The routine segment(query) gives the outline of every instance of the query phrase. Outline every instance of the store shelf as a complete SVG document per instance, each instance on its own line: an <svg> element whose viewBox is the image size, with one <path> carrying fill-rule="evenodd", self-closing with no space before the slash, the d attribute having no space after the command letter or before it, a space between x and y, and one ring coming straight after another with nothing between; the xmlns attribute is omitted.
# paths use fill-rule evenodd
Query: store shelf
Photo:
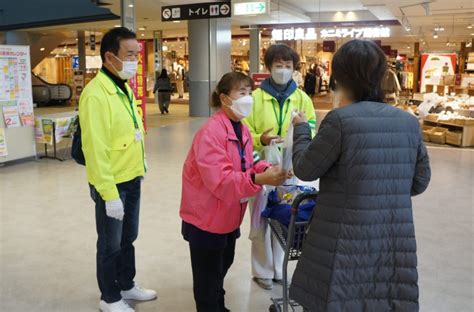
<svg viewBox="0 0 474 312"><path fill-rule="evenodd" d="M461 147L473 147L474 145L474 124L470 125L462 125L444 121L433 121L425 120L422 122L426 125L431 126L443 126L454 127L460 129L462 129L462 140Z"/></svg>

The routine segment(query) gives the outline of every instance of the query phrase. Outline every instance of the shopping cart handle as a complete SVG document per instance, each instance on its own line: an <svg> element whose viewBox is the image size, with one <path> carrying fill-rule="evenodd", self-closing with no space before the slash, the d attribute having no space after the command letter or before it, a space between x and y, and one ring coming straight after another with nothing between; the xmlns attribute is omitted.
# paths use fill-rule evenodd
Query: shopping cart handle
<svg viewBox="0 0 474 312"><path fill-rule="evenodd" d="M295 215L297 214L300 204L305 200L312 199L316 199L318 195L318 193L317 191L313 191L311 192L307 192L299 194L295 199L292 206L291 211L292 214Z"/></svg>

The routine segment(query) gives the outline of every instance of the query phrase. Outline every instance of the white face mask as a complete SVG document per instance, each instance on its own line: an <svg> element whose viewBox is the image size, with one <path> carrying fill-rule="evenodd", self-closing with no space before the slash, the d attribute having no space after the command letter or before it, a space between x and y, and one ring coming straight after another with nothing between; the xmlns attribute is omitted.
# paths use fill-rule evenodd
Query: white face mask
<svg viewBox="0 0 474 312"><path fill-rule="evenodd" d="M121 79L126 80L130 79L136 75L138 66L138 61L124 61L120 60L117 56L113 55L114 57L122 63L122 69L123 70L119 71L112 65L117 72L118 75Z"/></svg>
<svg viewBox="0 0 474 312"><path fill-rule="evenodd" d="M251 112L253 105L253 97L249 95L240 98L236 100L232 100L232 106L229 106L238 119L243 119L249 116Z"/></svg>
<svg viewBox="0 0 474 312"><path fill-rule="evenodd" d="M285 68L273 68L271 72L272 78L276 83L281 85L285 85L292 79L293 71L293 70Z"/></svg>

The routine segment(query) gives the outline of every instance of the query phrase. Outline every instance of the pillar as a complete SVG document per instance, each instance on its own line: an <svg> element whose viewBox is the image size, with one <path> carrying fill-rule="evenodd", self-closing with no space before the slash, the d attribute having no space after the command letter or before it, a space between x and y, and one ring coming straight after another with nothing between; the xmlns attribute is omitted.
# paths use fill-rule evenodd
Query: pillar
<svg viewBox="0 0 474 312"><path fill-rule="evenodd" d="M418 93L420 91L419 87L420 73L420 43L418 42L416 42L414 46L414 82L413 91L414 93Z"/></svg>
<svg viewBox="0 0 474 312"><path fill-rule="evenodd" d="M189 45L189 69L190 117L208 117L212 113L209 105L211 93L213 92L217 83L223 75L231 70L231 18L217 18L215 19L191 20L188 23Z"/></svg>
<svg viewBox="0 0 474 312"><path fill-rule="evenodd" d="M79 66L79 70L83 72L84 75L86 72L86 53L85 36L85 32L83 31L78 31L77 33L78 39L77 43L78 47Z"/></svg>
<svg viewBox="0 0 474 312"><path fill-rule="evenodd" d="M459 71L460 74L462 74L465 72L466 58L467 54L466 49L466 42L461 42L460 53Z"/></svg>
<svg viewBox="0 0 474 312"><path fill-rule="evenodd" d="M252 27L250 31L250 58L249 56L250 62L250 74L254 73L258 73L260 70L260 60L261 38L261 34L260 29L256 27L254 28Z"/></svg>

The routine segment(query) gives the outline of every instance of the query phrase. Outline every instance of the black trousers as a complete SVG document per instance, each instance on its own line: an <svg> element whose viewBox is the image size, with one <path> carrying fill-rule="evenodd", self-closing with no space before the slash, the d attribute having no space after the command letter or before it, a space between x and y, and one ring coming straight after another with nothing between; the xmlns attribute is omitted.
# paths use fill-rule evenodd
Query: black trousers
<svg viewBox="0 0 474 312"><path fill-rule="evenodd" d="M125 214L122 222L106 216L105 203L93 186L90 186L92 199L96 202L96 226L98 235L97 246L97 278L101 294L101 299L108 303L116 302L122 299L120 292L123 290L128 290L134 287L134 278L136 273L135 264L135 251L133 243L137 239L138 233L140 204L141 182L141 178L137 178L131 181L117 185L120 197L124 205Z"/></svg>
<svg viewBox="0 0 474 312"><path fill-rule="evenodd" d="M225 300L224 279L234 260L236 241L235 239L230 239L225 247L221 249L211 250L204 248L190 245L191 258L193 274L193 289L197 312L221 312L228 311L225 307Z"/></svg>

